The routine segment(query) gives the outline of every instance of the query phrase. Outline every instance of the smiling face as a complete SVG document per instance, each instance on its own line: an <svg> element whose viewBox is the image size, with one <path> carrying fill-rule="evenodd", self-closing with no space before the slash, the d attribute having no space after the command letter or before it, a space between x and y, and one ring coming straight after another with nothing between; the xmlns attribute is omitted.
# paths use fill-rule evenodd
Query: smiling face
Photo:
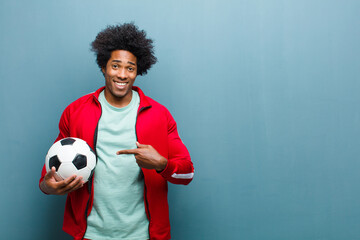
<svg viewBox="0 0 360 240"><path fill-rule="evenodd" d="M137 59L131 52L124 50L115 50L111 52L111 56L107 63L106 68L102 68L105 78L105 97L108 102L112 105L116 107L123 107L127 106L130 102L132 98L132 87L135 81L137 74Z"/></svg>

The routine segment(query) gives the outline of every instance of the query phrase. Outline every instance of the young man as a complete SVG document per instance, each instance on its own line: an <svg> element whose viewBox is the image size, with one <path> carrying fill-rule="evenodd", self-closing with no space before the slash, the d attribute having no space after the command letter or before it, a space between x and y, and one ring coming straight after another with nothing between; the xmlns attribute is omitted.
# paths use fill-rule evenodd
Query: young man
<svg viewBox="0 0 360 240"><path fill-rule="evenodd" d="M153 53L152 39L146 38L146 32L139 30L133 23L114 26L110 26L98 34L92 45L92 50L97 54L97 62L105 78L105 86L90 94L83 96L69 105L62 114L59 125L60 132L56 141L66 137L75 137L83 139L95 150L97 157L97 166L91 179L85 185L81 177L73 176L61 181L57 181L54 176L55 168L47 173L44 166L40 182L40 188L44 193L59 195L67 194L67 199L64 217L63 230L73 236L75 240L86 239L142 239L170 239L170 228L167 195L167 181L176 184L189 184L193 177L194 168L188 152L178 135L176 124L170 113L165 107L148 97L137 87L133 86L137 75L144 75L157 60Z"/></svg>

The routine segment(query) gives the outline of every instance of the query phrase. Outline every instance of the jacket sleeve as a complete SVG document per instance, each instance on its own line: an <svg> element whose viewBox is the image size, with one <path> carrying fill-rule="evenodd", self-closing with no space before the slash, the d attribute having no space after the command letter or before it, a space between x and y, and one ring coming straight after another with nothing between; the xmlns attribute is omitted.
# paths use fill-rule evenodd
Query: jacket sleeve
<svg viewBox="0 0 360 240"><path fill-rule="evenodd" d="M168 113L168 160L166 168L160 173L165 179L174 184L182 184L187 185L192 181L194 174L194 169L193 164L191 160L190 155L186 147L183 143L178 134L177 125L175 121L169 112Z"/></svg>
<svg viewBox="0 0 360 240"><path fill-rule="evenodd" d="M65 109L60 119L59 126L59 132L58 136L55 141L56 142L61 139L69 136L68 121L67 109ZM46 168L44 163L41 173L41 177L39 181L39 186L40 188L40 184L43 180L46 173Z"/></svg>

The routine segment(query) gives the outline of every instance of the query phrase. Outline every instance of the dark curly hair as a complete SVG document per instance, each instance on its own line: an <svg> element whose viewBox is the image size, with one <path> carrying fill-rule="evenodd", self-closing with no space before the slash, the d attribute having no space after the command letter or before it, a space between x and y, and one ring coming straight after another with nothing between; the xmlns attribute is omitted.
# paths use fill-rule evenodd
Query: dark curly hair
<svg viewBox="0 0 360 240"><path fill-rule="evenodd" d="M121 25L115 25L109 26L100 32L98 34L95 39L91 44L91 50L95 53L97 57L96 61L100 69L105 68L107 63L111 56L111 52L115 50L125 50L131 52L137 59L137 74L140 75L146 74L153 64L157 63L157 59L154 55L154 51L153 40L146 38L146 32L143 30L139 30L137 26L132 23L125 23Z"/></svg>

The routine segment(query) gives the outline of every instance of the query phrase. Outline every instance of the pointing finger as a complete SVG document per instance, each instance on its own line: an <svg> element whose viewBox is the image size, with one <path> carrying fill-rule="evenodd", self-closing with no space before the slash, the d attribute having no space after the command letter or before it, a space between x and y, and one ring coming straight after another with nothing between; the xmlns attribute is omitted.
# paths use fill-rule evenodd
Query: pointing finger
<svg viewBox="0 0 360 240"><path fill-rule="evenodd" d="M138 152L138 150L136 149L126 149L128 150L123 150L117 151L116 155L117 153L117 155L124 154L137 154Z"/></svg>

